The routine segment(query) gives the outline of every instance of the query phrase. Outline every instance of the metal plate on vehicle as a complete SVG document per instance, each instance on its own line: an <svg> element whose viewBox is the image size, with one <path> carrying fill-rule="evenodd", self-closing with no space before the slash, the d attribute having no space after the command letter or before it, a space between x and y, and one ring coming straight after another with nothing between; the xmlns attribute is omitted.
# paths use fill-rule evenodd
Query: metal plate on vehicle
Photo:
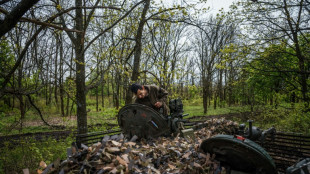
<svg viewBox="0 0 310 174"><path fill-rule="evenodd" d="M267 152L260 146L254 142L248 139L241 137L229 135L217 135L213 137L203 141L200 147L204 152L208 153L215 154L215 159L221 162L221 165L229 167L232 170L249 173L274 174L276 173L276 168L273 160Z"/></svg>
<svg viewBox="0 0 310 174"><path fill-rule="evenodd" d="M118 116L118 123L121 128L123 132L127 137L131 137L135 135L139 137L140 138L148 138L152 137L155 138L162 135L169 133L170 133L170 130L168 126L167 120L155 110L147 106L139 104L130 104L125 106L119 111Z"/></svg>

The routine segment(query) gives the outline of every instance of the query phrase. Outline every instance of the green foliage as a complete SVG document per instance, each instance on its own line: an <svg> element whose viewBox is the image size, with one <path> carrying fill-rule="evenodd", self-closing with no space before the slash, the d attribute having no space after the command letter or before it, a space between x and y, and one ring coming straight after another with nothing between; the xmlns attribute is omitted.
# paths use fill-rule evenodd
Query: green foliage
<svg viewBox="0 0 310 174"><path fill-rule="evenodd" d="M4 74L8 72L7 70L11 69L14 65L14 63L15 63L13 54L8 42L5 40L1 40L0 45L0 83L1 87L3 82L4 82L4 79L1 77L3 77L6 75Z"/></svg>
<svg viewBox="0 0 310 174"><path fill-rule="evenodd" d="M0 136L1 134L4 135L11 134L13 129L17 126L19 119L19 113L18 109L15 109L9 112L0 112Z"/></svg>
<svg viewBox="0 0 310 174"><path fill-rule="evenodd" d="M44 161L48 164L56 160L57 158L62 159L66 159L66 150L74 140L71 136L64 140L56 141L55 139L49 138L43 141L37 141L32 138L25 140L17 141L13 143L11 142L4 142L5 146L0 149L0 173L14 173L12 172L22 173L22 169L26 168L30 169L31 173L35 173L36 169L39 167L40 161Z"/></svg>
<svg viewBox="0 0 310 174"><path fill-rule="evenodd" d="M260 128L267 129L272 126L274 126L278 129L280 129L280 127L277 127L280 120L286 118L288 113L287 112L286 110L281 107L277 109L274 108L274 107L266 105L267 106L264 106L259 109L261 112L259 115L253 118L250 118L253 120L258 124Z"/></svg>
<svg viewBox="0 0 310 174"><path fill-rule="evenodd" d="M208 106L208 110L207 114L204 114L203 111L202 100L201 98L199 99L193 100L196 102L192 103L190 102L185 100L183 103L184 111L184 113L188 113L190 115L187 117L196 116L215 115L220 115L234 113L246 112L250 111L250 108L247 106L235 106L222 108L214 109L213 105Z"/></svg>
<svg viewBox="0 0 310 174"><path fill-rule="evenodd" d="M242 101L242 103L248 104L255 101L256 104L267 104L268 101L272 103L275 107L283 102L290 102L292 94L294 94L296 98L303 98L301 91L301 81L299 71L299 59L295 56L296 52L288 45L287 41L283 41L276 44L272 44L264 48L256 48L255 53L255 57L252 56L253 53L246 49L237 57L244 57L242 61L247 62L242 67L237 80L232 80L228 79L228 86L231 86L232 99ZM232 65L233 61L237 61L235 57L230 55L236 51L241 52L233 44L223 50L224 55L224 59L217 67L231 71L231 67L226 65ZM251 98L251 101L248 99Z"/></svg>
<svg viewBox="0 0 310 174"><path fill-rule="evenodd" d="M6 113L10 112L11 108L6 104L2 101L0 101L0 107L1 105L0 110L0 116L2 112L3 114ZM0 117L1 119L1 115Z"/></svg>
<svg viewBox="0 0 310 174"><path fill-rule="evenodd" d="M285 119L281 119L279 123L279 125L283 125L283 129L290 132L297 132L310 134L310 121L309 112L304 112L304 108L302 107L298 107L294 109L293 109Z"/></svg>
<svg viewBox="0 0 310 174"><path fill-rule="evenodd" d="M64 87L66 89L64 89L69 96L74 100L75 100L76 88L75 80L73 78L69 77L68 76L65 82Z"/></svg>
<svg viewBox="0 0 310 174"><path fill-rule="evenodd" d="M259 125L257 126L263 129L267 129L273 126L279 131L294 132L303 133L308 134L310 130L310 120L309 113L305 112L304 108L305 107L301 104L296 105L292 108L289 103L281 103L278 108L273 108L275 107L265 105L259 109L262 112L257 116L250 118L256 121L254 122Z"/></svg>
<svg viewBox="0 0 310 174"><path fill-rule="evenodd" d="M115 108L106 108L102 111L98 112L93 111L95 112L90 112L89 115L93 119L97 118L98 119L110 119L115 118L116 114L117 116L118 110Z"/></svg>
<svg viewBox="0 0 310 174"><path fill-rule="evenodd" d="M202 101L203 103L202 98L195 98L193 99L187 100L183 100L183 105L186 106L202 106Z"/></svg>
<svg viewBox="0 0 310 174"><path fill-rule="evenodd" d="M0 121L0 132L3 132L3 130L6 125L6 124ZM4 112L0 112L0 120L1 120L5 117L5 113Z"/></svg>

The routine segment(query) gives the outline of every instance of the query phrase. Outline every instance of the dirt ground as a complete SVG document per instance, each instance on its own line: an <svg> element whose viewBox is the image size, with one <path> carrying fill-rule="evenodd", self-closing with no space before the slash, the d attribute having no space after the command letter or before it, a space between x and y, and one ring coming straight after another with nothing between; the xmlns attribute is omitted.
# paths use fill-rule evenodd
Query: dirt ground
<svg viewBox="0 0 310 174"><path fill-rule="evenodd" d="M49 123L47 124L53 125L64 126L68 126L68 123L71 123L76 122L77 118L76 116L71 116L67 117L52 117L45 120ZM36 120L34 121L27 121L23 123L24 127L37 126L43 126L45 125L43 121L41 120Z"/></svg>

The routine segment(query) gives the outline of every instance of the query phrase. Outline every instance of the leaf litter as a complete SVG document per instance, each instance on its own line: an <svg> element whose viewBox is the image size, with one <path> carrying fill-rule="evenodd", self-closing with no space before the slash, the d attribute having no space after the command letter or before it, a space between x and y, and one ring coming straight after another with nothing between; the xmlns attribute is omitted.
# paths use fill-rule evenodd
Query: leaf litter
<svg viewBox="0 0 310 174"><path fill-rule="evenodd" d="M205 153L199 148L202 141L211 137L217 134L234 134L238 127L238 123L222 118L220 119L213 119L209 120L204 123L205 127L195 132L195 139L180 137L161 137L154 139L142 139L138 141L137 137L134 137L130 140L126 140L123 135L110 136L106 135L101 142L96 143L88 147L84 145L82 149L76 149L72 147L71 152L74 152L61 162L58 160L47 166L42 160L37 171L42 174L67 173L99 174L110 173L114 174L139 173L192 173L190 174L199 173L222 173L226 173L224 168L219 167L219 163L215 160L215 156Z"/></svg>

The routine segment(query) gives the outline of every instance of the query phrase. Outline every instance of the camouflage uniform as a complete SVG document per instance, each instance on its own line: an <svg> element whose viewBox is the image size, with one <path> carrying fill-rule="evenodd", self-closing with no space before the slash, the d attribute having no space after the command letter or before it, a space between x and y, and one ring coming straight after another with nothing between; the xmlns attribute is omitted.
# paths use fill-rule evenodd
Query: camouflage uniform
<svg viewBox="0 0 310 174"><path fill-rule="evenodd" d="M137 103L145 105L150 107L159 112L160 112L160 109L163 108L163 115L167 116L169 113L169 108L166 103L167 103L167 98L168 92L164 89L154 85L144 85L144 88L148 91L148 95L141 99L140 98L136 98L135 103ZM161 102L162 104L163 105L159 108L157 108L153 105L157 102Z"/></svg>

